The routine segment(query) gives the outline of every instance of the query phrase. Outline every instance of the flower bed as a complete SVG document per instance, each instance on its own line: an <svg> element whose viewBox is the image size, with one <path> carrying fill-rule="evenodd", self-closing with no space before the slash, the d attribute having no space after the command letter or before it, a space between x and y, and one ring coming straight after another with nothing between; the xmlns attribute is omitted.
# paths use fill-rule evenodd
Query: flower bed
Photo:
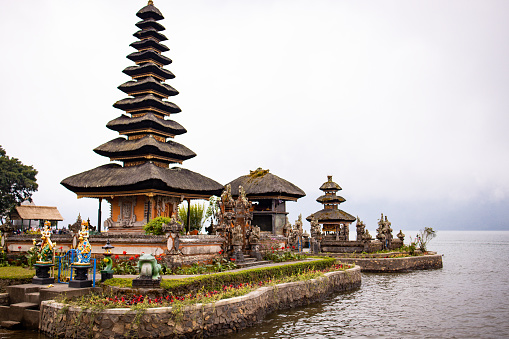
<svg viewBox="0 0 509 339"><path fill-rule="evenodd" d="M87 337L93 334L93 338L132 337L144 338L165 337L202 337L224 334L257 324L267 314L278 309L287 309L319 301L331 293L354 289L359 287L361 283L360 268L356 267L344 271L345 267L330 265L330 272L322 273L314 279L311 274L308 279L278 283L274 281L261 287L249 285L225 286L226 291L208 291L198 303L186 303L185 299L171 302L160 297L155 301L139 296L129 299L130 305L119 308L108 308L102 303L92 301L90 309L85 305L76 304L76 306L48 301L43 301L41 305L41 313L40 330L53 337ZM231 293L229 298L219 300L217 295ZM106 303L115 303L114 297ZM246 290L256 287L246 294ZM117 295L117 300L122 298Z"/></svg>
<svg viewBox="0 0 509 339"><path fill-rule="evenodd" d="M291 276L301 272L312 270L322 270L331 267L336 263L336 259L332 258L321 258L317 259L283 265L256 268L245 270L203 275L180 279L162 279L161 286L165 294L171 294L175 296L180 296L192 293L196 293L203 288L208 291L219 290L224 285L236 285L248 282L255 283L287 276ZM121 288L127 288L126 292L132 288L132 279L118 278L113 278L104 282L103 285L110 286L114 290Z"/></svg>

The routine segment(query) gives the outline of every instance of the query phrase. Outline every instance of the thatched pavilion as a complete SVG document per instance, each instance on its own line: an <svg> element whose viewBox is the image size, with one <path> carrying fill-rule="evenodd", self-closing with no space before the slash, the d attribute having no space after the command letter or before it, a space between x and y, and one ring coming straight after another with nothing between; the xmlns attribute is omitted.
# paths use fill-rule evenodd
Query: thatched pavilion
<svg viewBox="0 0 509 339"><path fill-rule="evenodd" d="M25 227L29 228L33 225L41 228L46 220L52 222L52 225L57 226L58 222L64 220L57 208L58 207L46 206L37 206L33 204L24 205L16 206L10 214L9 217L14 227L17 228L19 227L22 232ZM35 221L34 225L31 221Z"/></svg>
<svg viewBox="0 0 509 339"><path fill-rule="evenodd" d="M252 225L259 226L262 232L270 232L275 235L282 235L288 212L286 212L286 201L296 201L300 198L305 196L305 192L292 183L273 174L266 170L259 168L254 171L250 171L250 174L242 176L230 182L232 195L236 198L239 194L239 186L243 186L248 199L255 203L254 207Z"/></svg>
<svg viewBox="0 0 509 339"><path fill-rule="evenodd" d="M89 197L99 199L99 228L100 226L100 205L103 198L111 204L111 215L105 222L110 231L125 232L141 232L143 225L153 218L159 216L170 216L176 211L178 204L184 200L197 199L207 199L212 195L220 195L223 186L217 182L198 173L179 167L170 168L170 164L180 163L197 155L183 145L171 140L176 136L186 133L186 129L169 117L182 111L177 105L166 100L170 96L178 95L178 91L163 82L176 76L163 67L173 62L161 53L170 50L160 42L168 39L161 33L165 28L158 22L164 18L160 11L150 2L136 14L141 20L136 25L140 30L133 34L139 40L129 45L138 50L126 56L137 65L125 68L123 72L133 79L117 87L130 96L117 102L112 106L126 113L106 124L108 128L118 132L121 136L95 148L94 152L123 164L111 163L64 179L61 184L77 194L78 198Z"/></svg>

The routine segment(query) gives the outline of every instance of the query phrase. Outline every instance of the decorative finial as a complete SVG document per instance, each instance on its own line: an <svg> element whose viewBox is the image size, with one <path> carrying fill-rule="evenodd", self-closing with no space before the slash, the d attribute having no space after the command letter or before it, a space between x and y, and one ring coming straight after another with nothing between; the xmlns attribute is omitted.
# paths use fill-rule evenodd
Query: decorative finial
<svg viewBox="0 0 509 339"><path fill-rule="evenodd" d="M149 0L148 3L148 5L153 5L153 1L151 0Z"/></svg>
<svg viewBox="0 0 509 339"><path fill-rule="evenodd" d="M328 182L332 182L332 175L328 175L327 178L328 178Z"/></svg>

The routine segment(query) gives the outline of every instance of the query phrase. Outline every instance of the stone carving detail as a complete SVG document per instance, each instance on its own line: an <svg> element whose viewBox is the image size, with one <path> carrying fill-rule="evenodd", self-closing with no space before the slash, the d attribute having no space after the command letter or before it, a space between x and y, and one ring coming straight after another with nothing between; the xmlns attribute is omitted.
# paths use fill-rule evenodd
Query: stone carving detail
<svg viewBox="0 0 509 339"><path fill-rule="evenodd" d="M377 238L382 244L382 248L386 250L391 248L392 240L393 238L391 224L388 220L386 215L384 220L383 212L380 219L378 223L377 234Z"/></svg>
<svg viewBox="0 0 509 339"><path fill-rule="evenodd" d="M252 205L249 201L242 186L239 186L239 197L235 201L231 194L231 185L226 185L219 201L219 210L217 218L217 225L211 224L208 231L213 234L218 234L225 238L225 243L223 246L223 251L230 255L238 261L243 261L244 259L242 251L248 251L259 242L254 243L256 236L253 232L251 224L252 218Z"/></svg>
<svg viewBox="0 0 509 339"><path fill-rule="evenodd" d="M398 238L400 239L403 244L404 242L405 235L402 233L402 231L401 229L397 235Z"/></svg>
<svg viewBox="0 0 509 339"><path fill-rule="evenodd" d="M312 217L310 222L311 226L310 231L311 235L310 242L311 251L316 254L320 253L321 252L321 248L322 234L321 227L317 220L313 217Z"/></svg>

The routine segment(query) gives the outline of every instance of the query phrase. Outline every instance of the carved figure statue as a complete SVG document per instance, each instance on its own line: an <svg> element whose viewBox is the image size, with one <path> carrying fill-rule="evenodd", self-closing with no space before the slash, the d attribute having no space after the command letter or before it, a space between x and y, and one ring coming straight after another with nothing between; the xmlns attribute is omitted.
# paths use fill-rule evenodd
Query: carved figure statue
<svg viewBox="0 0 509 339"><path fill-rule="evenodd" d="M139 257L138 266L137 264L140 274L140 278L159 279L160 276L161 266L152 254L144 254Z"/></svg>
<svg viewBox="0 0 509 339"><path fill-rule="evenodd" d="M242 246L243 242L243 237L242 230L241 226L237 224L233 229L232 240L232 245L235 246Z"/></svg>
<svg viewBox="0 0 509 339"><path fill-rule="evenodd" d="M38 259L37 263L41 264L45 264L52 263L53 257L53 250L56 244L52 243L51 238L51 232L49 228L52 224L46 220L44 228L41 233L41 243L40 248L38 252ZM34 244L35 246L35 239Z"/></svg>
<svg viewBox="0 0 509 339"><path fill-rule="evenodd" d="M233 205L234 203L234 201L231 192L231 185L229 184L225 186L225 191L224 189L221 195L221 200L224 205Z"/></svg>
<svg viewBox="0 0 509 339"><path fill-rule="evenodd" d="M250 231L249 242L251 244L259 244L260 242L260 227L256 226L253 226L251 232Z"/></svg>
<svg viewBox="0 0 509 339"><path fill-rule="evenodd" d="M283 236L287 237L287 239L290 235L290 234L292 227L289 221L288 216L286 216L285 219L285 225L283 227Z"/></svg>
<svg viewBox="0 0 509 339"><path fill-rule="evenodd" d="M357 241L361 241L364 240L365 230L365 226L364 222L361 221L359 217L357 217L357 221L356 226L357 235L356 239Z"/></svg>
<svg viewBox="0 0 509 339"><path fill-rule="evenodd" d="M91 246L88 239L89 238L88 223L89 222L83 221L81 229L79 232L78 242L76 250L78 259L78 264L89 264L91 255Z"/></svg>
<svg viewBox="0 0 509 339"><path fill-rule="evenodd" d="M162 225L162 230L165 232L178 233L183 230L183 223L181 219L175 214L177 213L173 213L170 219L170 222Z"/></svg>

